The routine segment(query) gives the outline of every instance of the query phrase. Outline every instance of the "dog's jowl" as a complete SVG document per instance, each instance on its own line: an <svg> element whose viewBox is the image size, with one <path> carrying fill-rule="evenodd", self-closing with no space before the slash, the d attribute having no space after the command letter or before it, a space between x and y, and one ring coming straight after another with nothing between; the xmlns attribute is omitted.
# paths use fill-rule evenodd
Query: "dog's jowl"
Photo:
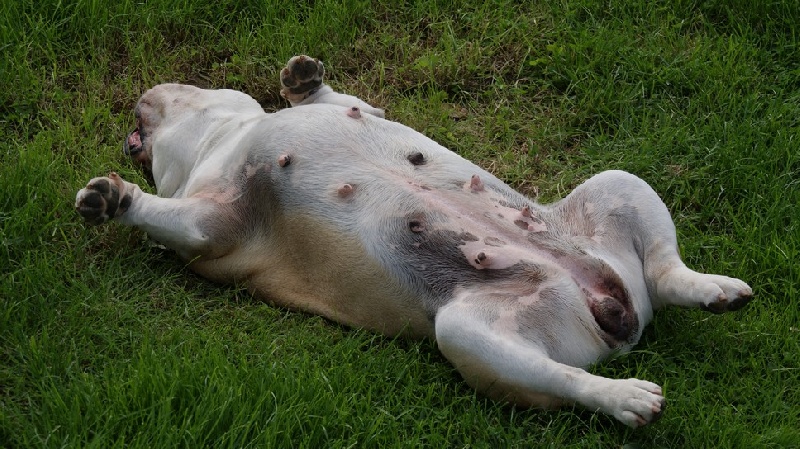
<svg viewBox="0 0 800 449"><path fill-rule="evenodd" d="M738 279L695 272L685 266L678 255L675 229L665 205L645 182L623 171L606 171L591 178L558 203L543 206L524 197L487 172L408 127L384 119L383 111L324 85L322 62L298 55L281 71L282 95L294 106L269 115L247 94L230 90L205 90L186 85L164 84L147 91L136 104L136 128L125 140L125 152L152 174L158 195L149 194L115 174L91 180L77 195L76 208L89 224L97 225L112 220L138 227L185 258L196 272L215 281L239 283L277 305L319 314L342 323L386 333L435 338L441 351L476 389L489 396L522 405L549 406L574 402L610 414L631 427L655 421L665 407L660 387L639 379L616 380L595 376L580 368L635 344L656 308L671 304L723 312L740 308L752 298L751 288Z"/></svg>

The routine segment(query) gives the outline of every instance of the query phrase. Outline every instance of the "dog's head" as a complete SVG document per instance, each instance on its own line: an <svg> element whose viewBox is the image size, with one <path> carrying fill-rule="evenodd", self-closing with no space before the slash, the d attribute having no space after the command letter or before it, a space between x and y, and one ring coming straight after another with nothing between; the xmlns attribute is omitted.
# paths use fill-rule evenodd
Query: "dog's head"
<svg viewBox="0 0 800 449"><path fill-rule="evenodd" d="M154 87L143 94L135 108L136 127L123 142L123 151L148 172L152 172L161 159L168 164L178 158L192 158L201 139L225 117L233 114L264 113L259 104L251 97L241 92L230 90L208 90L189 85L173 84L162 84Z"/></svg>

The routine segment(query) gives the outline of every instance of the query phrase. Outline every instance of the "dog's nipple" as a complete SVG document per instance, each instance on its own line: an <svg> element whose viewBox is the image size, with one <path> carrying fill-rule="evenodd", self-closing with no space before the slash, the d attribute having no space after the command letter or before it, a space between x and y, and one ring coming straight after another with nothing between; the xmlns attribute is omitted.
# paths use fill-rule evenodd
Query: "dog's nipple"
<svg viewBox="0 0 800 449"><path fill-rule="evenodd" d="M476 268L481 269L489 268L488 267L490 261L488 257L485 252L482 251L477 254L473 260L476 265Z"/></svg>
<svg viewBox="0 0 800 449"><path fill-rule="evenodd" d="M425 230L425 226L419 221L414 220L414 221L409 222L409 226L410 230L414 233L420 233L424 231Z"/></svg>
<svg viewBox="0 0 800 449"><path fill-rule="evenodd" d="M485 190L484 189L484 185L482 181L478 175L476 174L471 177L470 184L470 188L473 192L477 192Z"/></svg>
<svg viewBox="0 0 800 449"><path fill-rule="evenodd" d="M354 187L350 184L345 184L338 188L337 192L339 196L340 197L344 198L352 194L354 190Z"/></svg>
<svg viewBox="0 0 800 449"><path fill-rule="evenodd" d="M357 118L355 119L361 118L361 113L359 108L355 106L348 110L347 115L352 118Z"/></svg>
<svg viewBox="0 0 800 449"><path fill-rule="evenodd" d="M289 165L291 162L291 156L287 155L283 154L285 155L281 155L278 159L278 163L280 167L284 167Z"/></svg>

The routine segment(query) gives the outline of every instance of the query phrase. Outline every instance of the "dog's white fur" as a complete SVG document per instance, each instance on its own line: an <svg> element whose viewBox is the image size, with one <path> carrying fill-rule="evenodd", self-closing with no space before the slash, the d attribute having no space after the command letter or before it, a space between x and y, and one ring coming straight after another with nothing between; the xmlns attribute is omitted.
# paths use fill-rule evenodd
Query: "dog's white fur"
<svg viewBox="0 0 800 449"><path fill-rule="evenodd" d="M673 222L663 202L645 182L623 171L607 171L588 180L563 200L547 206L531 202L488 173L408 127L381 118L384 112L321 84L321 63L318 89L284 94L296 107L268 114L248 95L230 90L205 90L185 85L158 85L144 94L137 106L137 129L126 141L134 158L151 169L159 196L149 194L114 174L93 180L77 194L76 207L89 222L97 225L110 219L145 230L153 238L178 252L198 273L216 281L241 283L275 304L319 314L339 322L391 334L434 337L443 353L473 386L485 394L519 404L549 406L573 401L610 414L629 426L641 426L657 418L665 406L661 388L638 379L615 380L593 375L580 368L636 344L654 309L669 304L707 308L716 312L738 309L752 297L751 289L741 280L691 271L680 261ZM309 60L295 57L282 75L292 76L298 64Z"/></svg>

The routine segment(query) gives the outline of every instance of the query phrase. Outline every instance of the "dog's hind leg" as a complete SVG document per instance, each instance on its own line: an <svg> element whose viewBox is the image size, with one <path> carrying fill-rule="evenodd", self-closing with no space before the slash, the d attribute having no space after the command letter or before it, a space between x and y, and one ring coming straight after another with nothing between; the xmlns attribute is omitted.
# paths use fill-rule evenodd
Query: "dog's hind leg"
<svg viewBox="0 0 800 449"><path fill-rule="evenodd" d="M543 340L550 338L553 329L528 329L524 335L519 330L524 323L496 314L492 298L463 297L462 300L455 300L438 311L435 321L435 333L438 346L442 352L456 367L468 383L484 394L496 399L509 401L516 404L549 407L570 403L578 403L593 411L598 410L612 415L627 425L637 427L651 422L659 417L664 408L664 401L660 387L652 383L636 379L621 380L604 378L553 360ZM571 341L566 335L552 351L580 351L585 341ZM558 317L542 316L544 320L552 324Z"/></svg>
<svg viewBox="0 0 800 449"><path fill-rule="evenodd" d="M325 71L323 63L317 59L304 55L299 55L291 58L280 72L280 79L282 88L280 92L282 96L288 100L293 107L311 104L334 104L350 108L357 112L362 112L383 118L385 112L381 109L375 108L356 97L334 91L330 86L324 84L323 79Z"/></svg>
<svg viewBox="0 0 800 449"><path fill-rule="evenodd" d="M605 246L617 252L622 248L633 248L641 261L648 293L654 308L669 304L690 307L699 307L718 313L740 309L752 299L752 291L746 283L738 279L720 275L706 274L689 269L680 258L675 227L667 207L649 185L634 175L619 171L607 171L593 177L573 191L559 207L573 209L586 209L587 205L593 209L587 221L595 222L589 227L596 230L600 240L606 240Z"/></svg>

